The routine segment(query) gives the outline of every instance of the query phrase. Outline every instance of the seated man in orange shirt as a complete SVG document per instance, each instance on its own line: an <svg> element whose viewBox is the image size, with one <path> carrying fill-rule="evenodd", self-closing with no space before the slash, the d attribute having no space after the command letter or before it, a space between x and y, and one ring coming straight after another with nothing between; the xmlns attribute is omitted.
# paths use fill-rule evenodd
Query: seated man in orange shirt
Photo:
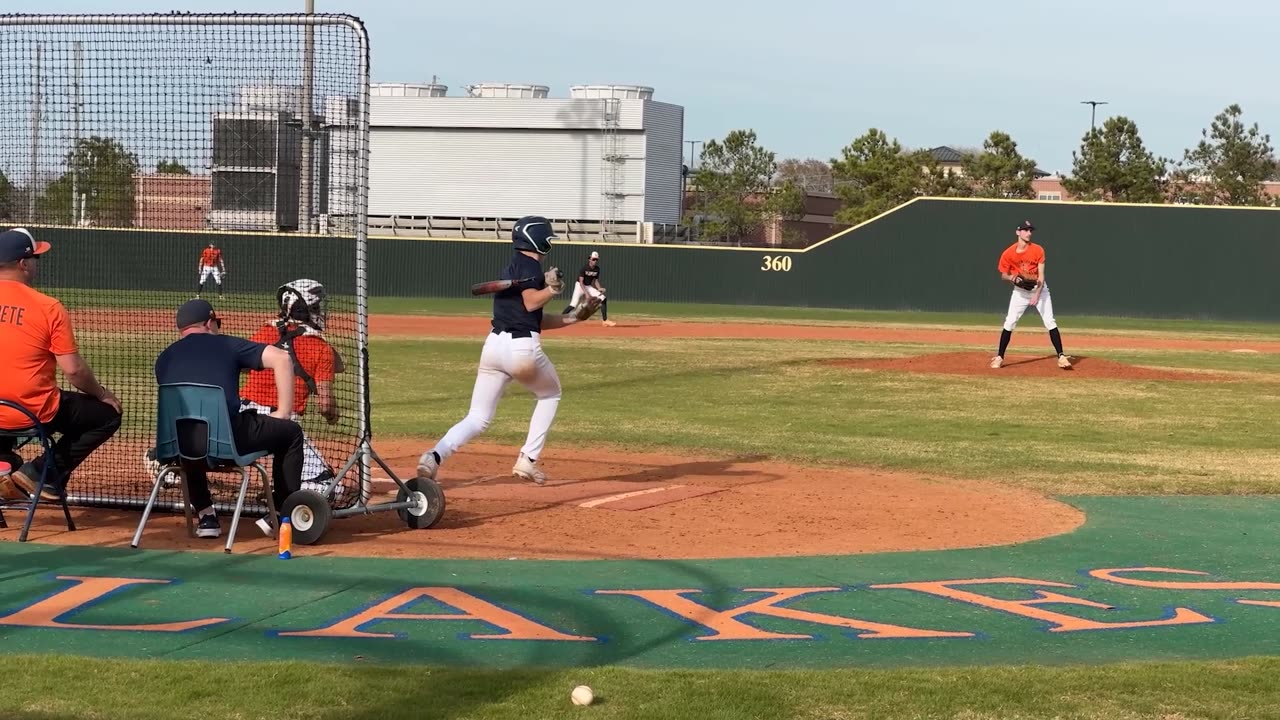
<svg viewBox="0 0 1280 720"><path fill-rule="evenodd" d="M327 319L326 290L320 283L309 279L297 279L277 289L279 313L276 319L263 325L249 340L287 350L293 359L295 378L293 420L300 422L306 410L309 397L314 395L316 411L330 424L338 422L339 414L332 392L332 384L335 374L343 372L342 358L323 336ZM272 373L268 371L249 371L241 391L242 410L252 410L264 415L273 412L277 405L277 393ZM324 493L325 485L334 478L334 472L311 440L304 437L303 488Z"/></svg>
<svg viewBox="0 0 1280 720"><path fill-rule="evenodd" d="M121 406L117 397L98 382L91 368L79 354L71 323L62 303L32 288L42 255L51 248L47 242L36 242L27 230L19 228L0 232L0 396L30 410L52 434L60 435L53 447L54 467L49 469L42 499L56 501L62 496L73 471L96 449L109 440L121 426ZM25 499L35 492L44 465L43 455L25 464L14 452L14 439L0 437L0 457L17 468L0 481L0 498ZM28 418L10 408L0 408L0 428L21 429L31 424ZM80 393L61 391L57 384L56 369L61 369L67 379Z"/></svg>

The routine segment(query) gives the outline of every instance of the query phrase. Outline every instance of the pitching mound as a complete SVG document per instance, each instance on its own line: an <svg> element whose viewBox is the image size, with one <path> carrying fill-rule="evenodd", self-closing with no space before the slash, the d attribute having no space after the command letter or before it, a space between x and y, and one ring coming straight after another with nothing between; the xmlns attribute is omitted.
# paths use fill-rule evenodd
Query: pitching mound
<svg viewBox="0 0 1280 720"><path fill-rule="evenodd" d="M542 462L551 479L541 488L509 475L516 448L471 445L447 462L440 475L448 506L440 524L429 530L408 530L393 512L335 520L319 545L297 548L297 554L437 558L641 559L794 556L947 549L1018 543L1072 531L1085 521L1081 511L1035 493L990 482L962 481L909 474L791 466L755 457L712 459L561 448L549 452ZM128 547L139 513L92 509L74 509L78 532L66 532L55 509L39 512L29 539L39 542ZM158 514L149 523L142 543L144 548L220 551L224 541L188 539L182 515ZM430 441L379 441L376 449L402 478L412 477L418 455ZM272 553L276 548L247 520L238 531L236 552ZM0 541L15 540L22 515L8 511L9 529L0 530ZM378 491L394 496L395 484L385 479L378 482Z"/></svg>
<svg viewBox="0 0 1280 720"><path fill-rule="evenodd" d="M1144 368L1096 357L1071 356L1073 367L1066 370L1059 368L1055 356L1006 355L1004 365L997 370L989 367L992 354L980 352L953 352L908 357L840 360L826 361L830 365L853 368L940 374L1039 377L1090 378L1097 379L1211 381L1226 379L1218 374Z"/></svg>

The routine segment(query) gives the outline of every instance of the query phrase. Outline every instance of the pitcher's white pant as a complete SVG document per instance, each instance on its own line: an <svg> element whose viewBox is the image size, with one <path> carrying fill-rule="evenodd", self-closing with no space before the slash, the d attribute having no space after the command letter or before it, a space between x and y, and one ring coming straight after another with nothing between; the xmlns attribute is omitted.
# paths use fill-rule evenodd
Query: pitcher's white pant
<svg viewBox="0 0 1280 720"><path fill-rule="evenodd" d="M304 436L302 480L306 482L312 481L327 471L332 472L314 444L304 432ZM261 415L268 415L272 412L270 408L251 401L241 400L241 411L251 409ZM299 416L295 413L290 416L295 422L299 421Z"/></svg>
<svg viewBox="0 0 1280 720"><path fill-rule="evenodd" d="M483 348L468 415L452 427L433 449L443 461L472 439L487 429L495 416L498 404L508 383L514 379L534 394L537 400L530 422L527 439L520 452L533 461L539 458L556 415L561 395L561 387L557 372L540 345L540 336L537 332L528 338L513 338L509 332L489 333Z"/></svg>
<svg viewBox="0 0 1280 720"><path fill-rule="evenodd" d="M1007 315L1003 326L1004 330L1012 332L1025 312L1031 305L1032 292L1022 288L1014 287L1011 296ZM1049 289L1046 285L1041 288L1040 296L1035 307L1041 318L1046 330L1054 330L1057 326L1053 313L1052 303Z"/></svg>
<svg viewBox="0 0 1280 720"><path fill-rule="evenodd" d="M212 276L215 282L220 286L222 282L222 271L218 267L208 266L202 266L200 273L199 285L203 285L210 276Z"/></svg>
<svg viewBox="0 0 1280 720"><path fill-rule="evenodd" d="M576 283L570 305L576 308L583 295L583 285ZM603 294L599 290L593 286L586 286L586 293L592 297L598 298L602 298Z"/></svg>

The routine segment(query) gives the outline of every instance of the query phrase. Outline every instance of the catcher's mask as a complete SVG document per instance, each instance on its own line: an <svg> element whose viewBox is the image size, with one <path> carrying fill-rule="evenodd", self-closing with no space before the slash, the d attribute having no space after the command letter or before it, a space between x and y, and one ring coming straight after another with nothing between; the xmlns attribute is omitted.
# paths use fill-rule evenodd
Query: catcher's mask
<svg viewBox="0 0 1280 720"><path fill-rule="evenodd" d="M278 287L277 298L279 309L279 315L283 319L296 321L307 325L318 331L324 331L327 318L327 294L323 285L316 281L308 279L299 279Z"/></svg>

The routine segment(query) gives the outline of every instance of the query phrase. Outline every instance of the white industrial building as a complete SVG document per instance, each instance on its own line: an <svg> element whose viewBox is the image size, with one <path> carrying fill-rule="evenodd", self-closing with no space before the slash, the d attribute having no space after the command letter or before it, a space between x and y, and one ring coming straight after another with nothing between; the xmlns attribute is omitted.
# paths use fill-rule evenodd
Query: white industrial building
<svg viewBox="0 0 1280 720"><path fill-rule="evenodd" d="M679 224L682 202L683 107L653 100L653 88L627 85L585 85L572 87L568 99L550 98L548 86L493 83L468 86L466 97L448 97L444 85L379 83L370 86L370 231L443 236L499 236L520 216L539 213L557 222L560 231L575 235L594 235L602 231L625 238L651 238L654 225Z"/></svg>
<svg viewBox="0 0 1280 720"><path fill-rule="evenodd" d="M550 98L548 86L494 83L466 86L466 97L447 97L447 87L437 84L374 83L370 87L369 232L444 237L505 237L516 219L529 213L547 216L567 238L608 236L613 239L648 241L679 224L682 208L683 107L653 100L653 88L633 85L581 85L571 87L568 99ZM346 97L324 97L321 111L311 117L311 148L304 149L297 108L307 106L298 87L248 86L240 89L239 105L213 116L213 196L207 219L210 227L229 229L305 229L350 232L359 188L356 170L358 100ZM311 157L313 184L302 188L303 156ZM310 204L310 223L301 210Z"/></svg>

